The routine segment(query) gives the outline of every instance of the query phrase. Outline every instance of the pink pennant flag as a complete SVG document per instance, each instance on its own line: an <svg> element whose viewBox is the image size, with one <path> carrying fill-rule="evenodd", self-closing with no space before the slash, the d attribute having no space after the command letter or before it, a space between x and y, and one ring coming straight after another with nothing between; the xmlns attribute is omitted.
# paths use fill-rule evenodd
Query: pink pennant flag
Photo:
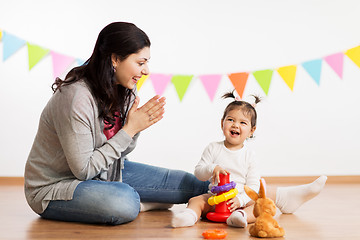
<svg viewBox="0 0 360 240"><path fill-rule="evenodd" d="M53 67L53 72L54 78L61 76L64 72L75 60L75 58L71 57L51 51L50 53L52 57Z"/></svg>
<svg viewBox="0 0 360 240"><path fill-rule="evenodd" d="M157 74L153 73L155 74L150 74L149 79L150 79L152 83L156 94L161 96L164 92L167 86L171 80L172 79L172 75L170 74Z"/></svg>
<svg viewBox="0 0 360 240"><path fill-rule="evenodd" d="M340 53L333 54L326 57L324 57L324 59L329 65L337 74L342 80L343 70L343 65L344 55L341 51Z"/></svg>
<svg viewBox="0 0 360 240"><path fill-rule="evenodd" d="M216 74L212 75L200 75L199 78L201 81L211 101L213 101L216 91L218 88L222 75Z"/></svg>

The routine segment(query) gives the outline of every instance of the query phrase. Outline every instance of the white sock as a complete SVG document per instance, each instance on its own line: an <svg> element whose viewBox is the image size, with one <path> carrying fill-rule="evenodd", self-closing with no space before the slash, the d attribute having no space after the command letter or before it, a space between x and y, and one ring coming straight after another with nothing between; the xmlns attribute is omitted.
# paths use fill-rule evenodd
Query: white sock
<svg viewBox="0 0 360 240"><path fill-rule="evenodd" d="M227 225L234 227L245 228L247 227L247 215L245 211L241 210L236 210L228 217L226 221Z"/></svg>
<svg viewBox="0 0 360 240"><path fill-rule="evenodd" d="M302 204L318 195L323 188L327 179L327 176L321 176L313 182L309 184L287 187L278 187L276 194L276 205L282 213L292 213L296 211Z"/></svg>
<svg viewBox="0 0 360 240"><path fill-rule="evenodd" d="M163 210L171 208L173 205L174 204L164 203L148 202L141 202L140 205L140 212L143 212L153 210Z"/></svg>
<svg viewBox="0 0 360 240"><path fill-rule="evenodd" d="M175 215L172 220L171 226L175 228L178 227L185 227L192 226L197 222L198 218L196 212L189 208L186 208L185 210L179 213L175 214Z"/></svg>

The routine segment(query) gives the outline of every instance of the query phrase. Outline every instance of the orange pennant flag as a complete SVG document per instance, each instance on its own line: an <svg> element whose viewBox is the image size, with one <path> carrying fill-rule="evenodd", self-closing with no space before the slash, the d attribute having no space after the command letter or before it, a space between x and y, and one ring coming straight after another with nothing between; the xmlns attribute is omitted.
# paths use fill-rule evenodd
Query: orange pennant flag
<svg viewBox="0 0 360 240"><path fill-rule="evenodd" d="M279 74L280 75L291 90L292 91L293 91L295 79L297 67L296 65L289 65L291 66L286 66L278 68L277 70Z"/></svg>
<svg viewBox="0 0 360 240"><path fill-rule="evenodd" d="M243 94L247 81L249 74L248 72L242 72L240 73L236 73L228 74L228 76L234 87L237 93L239 94L240 98L242 98Z"/></svg>

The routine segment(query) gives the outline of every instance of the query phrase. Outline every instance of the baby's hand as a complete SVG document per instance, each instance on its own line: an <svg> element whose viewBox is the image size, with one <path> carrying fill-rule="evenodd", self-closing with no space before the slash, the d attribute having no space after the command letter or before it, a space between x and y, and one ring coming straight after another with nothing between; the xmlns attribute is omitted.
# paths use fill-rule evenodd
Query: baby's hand
<svg viewBox="0 0 360 240"><path fill-rule="evenodd" d="M240 208L240 203L238 198L236 197L233 198L229 200L228 200L226 204L227 204L228 208L230 211L231 212L235 211L236 209Z"/></svg>
<svg viewBox="0 0 360 240"><path fill-rule="evenodd" d="M219 175L220 173L226 175L229 173L218 165L214 168L212 178L212 184L215 184L215 178L219 184L220 181L220 177Z"/></svg>

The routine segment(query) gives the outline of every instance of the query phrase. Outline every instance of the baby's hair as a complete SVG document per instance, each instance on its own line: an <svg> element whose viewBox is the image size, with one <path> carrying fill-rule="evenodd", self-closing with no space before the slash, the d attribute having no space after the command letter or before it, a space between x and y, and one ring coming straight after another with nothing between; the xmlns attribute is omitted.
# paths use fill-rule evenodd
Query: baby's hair
<svg viewBox="0 0 360 240"><path fill-rule="evenodd" d="M231 111L237 108L242 109L245 115L246 115L250 114L251 124L251 128L256 127L257 117L257 113L253 105L245 101L241 100L237 100L237 98L234 94L235 89L233 91L225 93L222 97L224 99L228 98L232 98L235 100L234 101L228 104L224 111L224 113L222 119L223 121L230 110ZM255 98L254 106L261 101L261 98L255 95L250 95Z"/></svg>

